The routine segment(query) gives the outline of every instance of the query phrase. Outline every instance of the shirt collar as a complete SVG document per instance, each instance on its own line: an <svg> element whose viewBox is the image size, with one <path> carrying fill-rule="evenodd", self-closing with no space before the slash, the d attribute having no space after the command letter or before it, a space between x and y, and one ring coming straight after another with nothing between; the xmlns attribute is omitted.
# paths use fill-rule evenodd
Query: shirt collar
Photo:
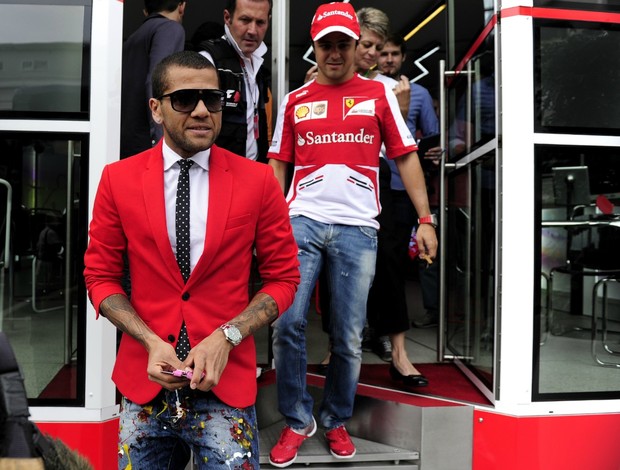
<svg viewBox="0 0 620 470"><path fill-rule="evenodd" d="M164 171L169 170L178 160L182 158L167 145L164 137L164 140L162 150L164 162ZM189 158L196 164L206 171L210 170L209 169L210 153L210 148L203 151L197 153Z"/></svg>
<svg viewBox="0 0 620 470"><path fill-rule="evenodd" d="M233 47L237 52L239 56L247 60L249 59L244 55L236 42L232 36L228 25L225 23L225 35L228 41ZM267 47L263 40L256 50L252 53L252 59L255 61L260 59L260 63L262 63L262 57L267 53Z"/></svg>

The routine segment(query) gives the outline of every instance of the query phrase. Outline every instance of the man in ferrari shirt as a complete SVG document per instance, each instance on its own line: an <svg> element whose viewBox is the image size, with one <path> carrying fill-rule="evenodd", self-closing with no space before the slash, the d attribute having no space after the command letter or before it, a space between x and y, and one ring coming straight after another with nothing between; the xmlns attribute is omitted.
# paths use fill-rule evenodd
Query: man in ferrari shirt
<svg viewBox="0 0 620 470"><path fill-rule="evenodd" d="M422 223L418 232L418 242L422 253L436 257L437 241L430 214L423 174L416 152L417 146L402 117L394 93L381 82L364 79L354 72L354 54L360 30L354 8L348 3L335 2L319 6L311 24L311 35L318 68L317 77L286 96L280 109L268 158L284 191L287 165L294 164L293 180L287 198L294 235L298 245L301 280L293 305L274 324L274 348L279 408L287 423L270 454L270 464L284 468L294 462L301 443L316 432L317 424L313 416L313 400L306 388L306 361L305 328L310 297L320 271L325 266L332 296L330 328L331 356L318 418L325 431L331 454L338 459L352 458L357 450L344 426L352 414L362 355L361 344L368 292L374 276L378 224L375 218L380 211L378 188L379 156L381 145L385 145L388 158L395 159L407 190Z"/></svg>

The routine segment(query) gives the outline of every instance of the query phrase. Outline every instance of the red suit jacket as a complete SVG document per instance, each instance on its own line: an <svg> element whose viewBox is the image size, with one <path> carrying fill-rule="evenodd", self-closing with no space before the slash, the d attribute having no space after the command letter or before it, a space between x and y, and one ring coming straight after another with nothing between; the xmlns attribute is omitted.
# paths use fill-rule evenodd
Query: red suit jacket
<svg viewBox="0 0 620 470"><path fill-rule="evenodd" d="M104 168L95 201L90 229L90 242L85 255L85 279L89 297L98 315L101 301L112 294L124 294L121 284L124 263L122 254L127 253L131 276L131 302L138 314L155 333L175 346L181 325L185 320L191 346L196 345L222 324L237 316L249 303L248 283L253 252L255 248L263 286L260 290L276 300L280 314L292 304L299 279L297 247L293 237L286 201L270 167L242 158L214 145L210 154L208 217L204 251L185 285L167 234L164 197L162 141L155 147L132 157L108 165ZM245 407L254 404L256 396L256 357L254 339L250 336L231 351L228 363L218 384L212 391L224 402L233 407ZM148 353L137 340L123 334L112 377L121 393L134 402L144 404L154 398L162 387L147 378Z"/></svg>

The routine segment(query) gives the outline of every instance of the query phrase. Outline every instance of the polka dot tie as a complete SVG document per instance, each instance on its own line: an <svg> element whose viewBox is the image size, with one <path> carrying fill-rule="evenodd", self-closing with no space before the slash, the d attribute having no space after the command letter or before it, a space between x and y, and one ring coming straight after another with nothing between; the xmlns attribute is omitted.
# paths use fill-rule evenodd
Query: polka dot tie
<svg viewBox="0 0 620 470"><path fill-rule="evenodd" d="M190 193L189 170L194 162L191 160L179 160L180 171L178 181L176 200L175 225L176 239L176 257L184 282L187 282L190 275ZM188 355L190 348L185 322L183 322L179 335L176 352L180 360L184 360Z"/></svg>

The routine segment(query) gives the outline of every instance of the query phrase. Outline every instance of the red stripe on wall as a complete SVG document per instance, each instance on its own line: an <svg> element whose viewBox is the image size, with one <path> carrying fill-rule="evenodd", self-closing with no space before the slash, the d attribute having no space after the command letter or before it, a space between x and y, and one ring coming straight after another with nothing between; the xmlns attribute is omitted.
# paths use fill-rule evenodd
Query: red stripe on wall
<svg viewBox="0 0 620 470"><path fill-rule="evenodd" d="M517 16L527 16L536 18L577 21L607 23L620 23L620 13L601 12L591 11L545 8L519 6L507 8L500 11L501 18L505 18ZM456 74L459 74L476 52L479 47L494 28L498 21L497 15L494 15L454 70Z"/></svg>
<svg viewBox="0 0 620 470"><path fill-rule="evenodd" d="M455 69L456 74L459 74L467 63L471 58L482 43L491 32L494 28L497 23L497 15L494 15L484 28L480 35L478 37L463 58L459 63Z"/></svg>
<svg viewBox="0 0 620 470"><path fill-rule="evenodd" d="M620 13L575 10L542 8L518 6L505 9L501 11L501 17L504 18L516 16L527 16L535 18L578 21L613 23L620 23Z"/></svg>

